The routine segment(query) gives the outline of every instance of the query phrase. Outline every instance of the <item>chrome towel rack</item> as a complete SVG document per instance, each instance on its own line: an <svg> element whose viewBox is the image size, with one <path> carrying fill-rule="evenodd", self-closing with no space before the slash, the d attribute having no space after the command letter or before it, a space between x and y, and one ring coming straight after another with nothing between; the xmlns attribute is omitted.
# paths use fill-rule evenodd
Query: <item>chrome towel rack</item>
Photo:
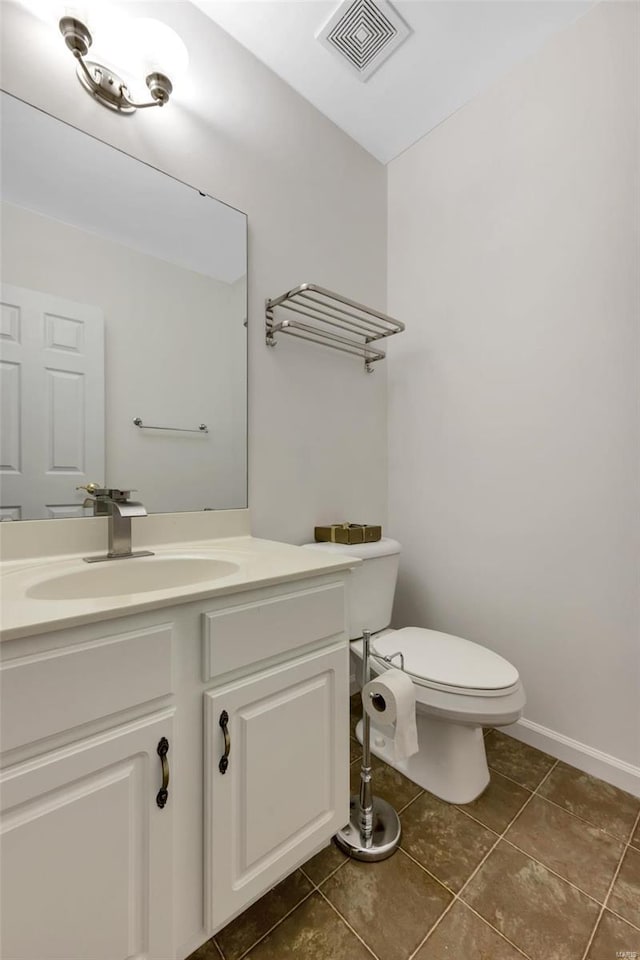
<svg viewBox="0 0 640 960"><path fill-rule="evenodd" d="M283 333L365 359L365 372L373 372L372 364L385 358L385 352L371 343L404 331L405 324L383 313L315 284L303 283L282 295L266 301L266 343L273 348L276 344L276 335ZM293 316L283 315L279 311L287 311Z"/></svg>
<svg viewBox="0 0 640 960"><path fill-rule="evenodd" d="M179 432L198 433L209 433L208 428L206 424L202 423L196 429L192 428L185 428L169 426L148 425L144 423L140 417L135 417L132 422L137 427L141 429L159 430Z"/></svg>

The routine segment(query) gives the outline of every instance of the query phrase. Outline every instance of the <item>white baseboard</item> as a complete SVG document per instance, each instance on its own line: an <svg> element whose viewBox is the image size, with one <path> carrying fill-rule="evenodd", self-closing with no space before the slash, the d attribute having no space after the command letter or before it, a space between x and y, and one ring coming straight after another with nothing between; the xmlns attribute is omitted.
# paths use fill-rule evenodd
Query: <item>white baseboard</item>
<svg viewBox="0 0 640 960"><path fill-rule="evenodd" d="M519 740L543 751L583 771L599 778L640 798L640 768L538 724L523 718L513 724L500 729L504 732Z"/></svg>

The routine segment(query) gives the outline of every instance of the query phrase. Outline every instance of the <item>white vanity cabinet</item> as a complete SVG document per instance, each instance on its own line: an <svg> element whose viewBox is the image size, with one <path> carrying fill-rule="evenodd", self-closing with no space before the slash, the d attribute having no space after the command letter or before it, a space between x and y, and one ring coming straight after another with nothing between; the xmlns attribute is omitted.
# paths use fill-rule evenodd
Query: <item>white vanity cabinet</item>
<svg viewBox="0 0 640 960"><path fill-rule="evenodd" d="M179 603L38 635L10 639L0 644L0 956L9 960L181 960L326 843L348 819L348 645L345 627L345 569L283 582ZM169 772L168 800L159 806L157 796ZM225 750L225 728L229 738L225 773L219 765ZM166 739L169 753L163 758L157 750Z"/></svg>
<svg viewBox="0 0 640 960"><path fill-rule="evenodd" d="M348 702L348 668L346 647L341 644L214 690L205 694L205 902L207 930L215 930L312 853L348 820L348 766L345 707Z"/></svg>
<svg viewBox="0 0 640 960"><path fill-rule="evenodd" d="M161 775L157 746L164 738L172 744L172 711L167 711L42 756L7 772L2 781L2 836L0 845L2 912L0 955L10 960L122 960L129 958L167 958L167 945L172 943L172 893L173 807L169 801L161 810L155 802Z"/></svg>
<svg viewBox="0 0 640 960"><path fill-rule="evenodd" d="M0 956L9 960L166 960L172 952L174 808L170 778L174 746L174 707L171 703L174 624L166 621L143 626L131 619L3 643L0 667L0 743L3 763L0 778ZM169 775L168 796L158 795Z"/></svg>

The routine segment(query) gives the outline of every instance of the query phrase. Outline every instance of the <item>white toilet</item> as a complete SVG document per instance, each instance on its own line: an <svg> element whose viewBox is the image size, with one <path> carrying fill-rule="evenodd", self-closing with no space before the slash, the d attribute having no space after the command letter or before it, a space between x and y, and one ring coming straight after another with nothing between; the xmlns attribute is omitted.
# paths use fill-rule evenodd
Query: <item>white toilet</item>
<svg viewBox="0 0 640 960"><path fill-rule="evenodd" d="M418 627L389 630L401 548L397 540L383 539L374 543L348 546L328 543L307 544L313 548L358 557L364 562L353 570L349 585L349 624L352 654L357 663L356 678L360 680L363 630L368 629L372 634L371 671L378 675L393 666L400 667L402 654L404 670L411 676L415 686L419 752L407 760L399 761L394 758L390 740L393 731L372 721L371 751L434 795L452 803L468 803L482 793L490 780L482 727L512 724L520 717L526 700L517 670L504 658L480 645L454 636ZM361 741L361 720L355 733Z"/></svg>

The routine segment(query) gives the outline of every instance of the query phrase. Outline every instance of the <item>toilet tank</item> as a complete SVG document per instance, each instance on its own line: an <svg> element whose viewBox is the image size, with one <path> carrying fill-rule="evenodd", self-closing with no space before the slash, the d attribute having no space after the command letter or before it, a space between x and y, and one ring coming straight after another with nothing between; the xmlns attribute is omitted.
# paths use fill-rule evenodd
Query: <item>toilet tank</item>
<svg viewBox="0 0 640 960"><path fill-rule="evenodd" d="M363 562L353 569L348 580L348 618L350 639L361 638L364 628L374 633L387 628L390 624L401 550L400 544L395 540L384 538L379 541L365 544L349 545L330 543L320 543L304 544L306 548L360 558Z"/></svg>

